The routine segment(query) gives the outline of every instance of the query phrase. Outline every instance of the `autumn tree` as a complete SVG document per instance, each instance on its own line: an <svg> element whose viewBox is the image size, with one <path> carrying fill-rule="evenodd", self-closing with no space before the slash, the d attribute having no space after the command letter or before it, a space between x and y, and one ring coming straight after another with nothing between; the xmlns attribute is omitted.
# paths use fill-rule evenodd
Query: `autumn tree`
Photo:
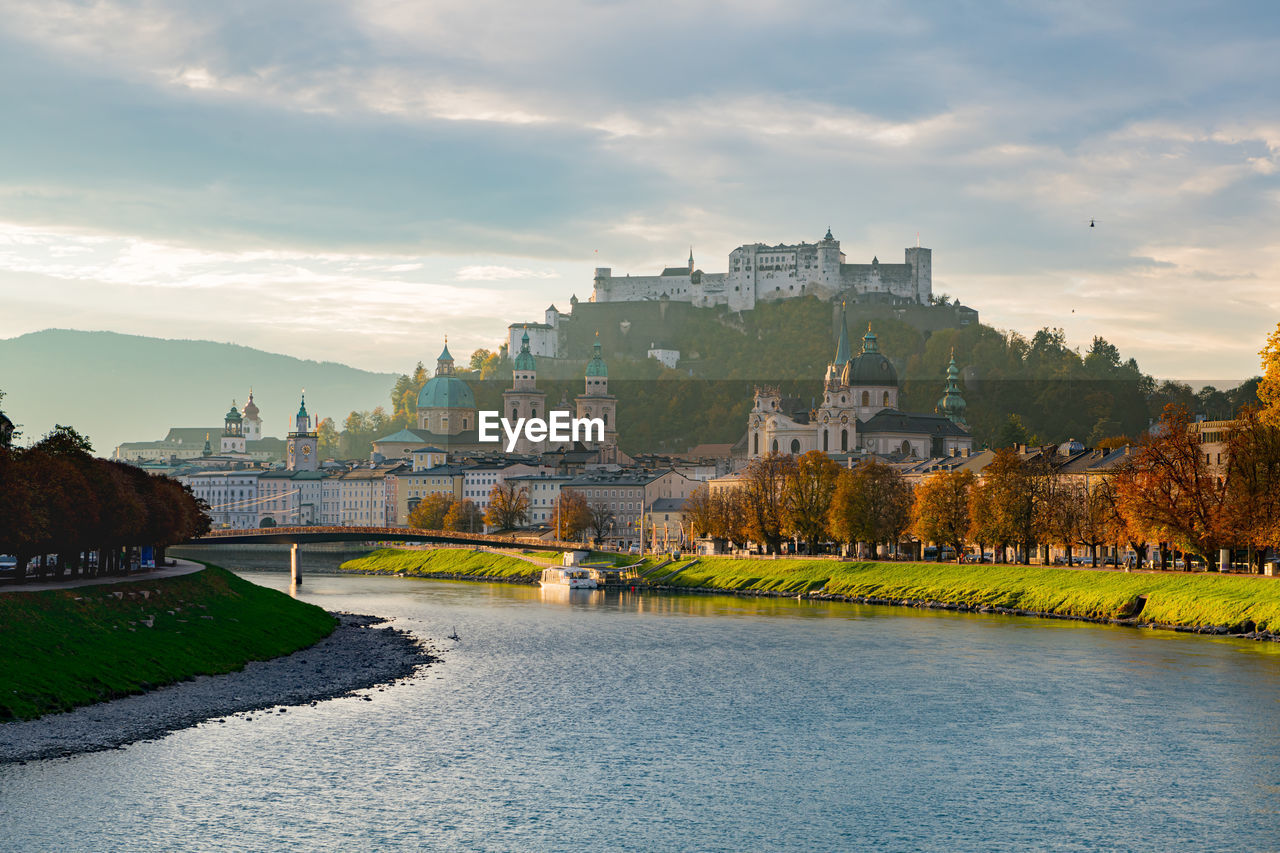
<svg viewBox="0 0 1280 853"><path fill-rule="evenodd" d="M512 481L502 481L491 489L485 520L491 527L501 530L510 529L524 525L527 521L530 502L527 488Z"/></svg>
<svg viewBox="0 0 1280 853"><path fill-rule="evenodd" d="M784 483L784 497L786 521L784 529L793 533L809 546L809 553L815 553L819 545L828 539L828 525L832 499L841 470L838 464L825 453L816 450L803 454L797 458L787 474Z"/></svg>
<svg viewBox="0 0 1280 853"><path fill-rule="evenodd" d="M984 469L982 480L974 487L971 512L974 526L971 538L981 542L989 542L1003 549L1012 544L1021 545L1023 562L1028 562L1036 537L1036 524L1040 498L1041 483L1037 478L1044 475L1044 471L1035 471L1012 449L1006 448L996 452L994 460Z"/></svg>
<svg viewBox="0 0 1280 853"><path fill-rule="evenodd" d="M1256 408L1246 408L1236 419L1228 436L1228 456L1224 510L1224 524L1235 543L1246 546L1249 550L1249 564L1260 561L1259 550L1280 541L1280 424L1266 419Z"/></svg>
<svg viewBox="0 0 1280 853"><path fill-rule="evenodd" d="M549 526L556 532L557 539L568 541L578 539L591 523L591 509L583 493L572 489L562 489L554 502Z"/></svg>
<svg viewBox="0 0 1280 853"><path fill-rule="evenodd" d="M444 517L442 525L444 530L463 532L481 532L483 528L483 518L476 504L470 498L452 502Z"/></svg>
<svg viewBox="0 0 1280 853"><path fill-rule="evenodd" d="M714 501L708 486L704 483L695 488L686 498L684 506L684 516L690 537L699 537L712 536L715 525L715 512Z"/></svg>
<svg viewBox="0 0 1280 853"><path fill-rule="evenodd" d="M870 545L872 559L877 558L880 543L898 545L911 524L913 500L911 488L899 471L887 464L871 458L851 470L842 470L831 505L830 518L832 532L846 543L866 542Z"/></svg>
<svg viewBox="0 0 1280 853"><path fill-rule="evenodd" d="M1147 431L1131 461L1116 472L1114 479L1118 508L1130 525L1147 533L1151 538L1174 541L1203 560L1211 567L1216 567L1217 549L1226 539L1224 533L1226 492L1225 479L1211 472L1196 431L1191 428L1191 419L1186 409L1169 405L1156 428Z"/></svg>
<svg viewBox="0 0 1280 853"><path fill-rule="evenodd" d="M939 546L939 558L944 545L952 546L959 560L963 553L970 527L970 493L973 489L975 478L972 472L967 470L936 473L915 489L911 518L911 529L915 536L923 542L931 542Z"/></svg>
<svg viewBox="0 0 1280 853"><path fill-rule="evenodd" d="M1256 393L1262 408L1260 415L1262 420L1280 426L1280 323L1276 329L1270 333L1260 354L1263 375L1257 386Z"/></svg>
<svg viewBox="0 0 1280 853"><path fill-rule="evenodd" d="M451 494L441 493L433 493L422 498L409 514L407 522L410 527L423 530L440 530L445 529L445 519L456 500Z"/></svg>
<svg viewBox="0 0 1280 853"><path fill-rule="evenodd" d="M752 540L762 545L768 553L778 553L787 526L786 484L796 465L793 456L772 452L767 455L753 459L746 468L741 488L744 494L744 504L747 532Z"/></svg>

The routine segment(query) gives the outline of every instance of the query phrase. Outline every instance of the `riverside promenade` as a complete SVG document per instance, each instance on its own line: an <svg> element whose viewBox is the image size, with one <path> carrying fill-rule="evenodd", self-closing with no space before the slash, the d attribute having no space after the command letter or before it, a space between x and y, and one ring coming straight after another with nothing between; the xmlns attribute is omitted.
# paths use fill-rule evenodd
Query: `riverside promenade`
<svg viewBox="0 0 1280 853"><path fill-rule="evenodd" d="M90 577L71 577L61 580L42 580L38 582L26 583L5 582L0 584L0 594L16 592L29 592L64 589L79 587L152 580L181 576L202 570L204 566L199 563L182 559L172 559L173 565L121 575Z"/></svg>

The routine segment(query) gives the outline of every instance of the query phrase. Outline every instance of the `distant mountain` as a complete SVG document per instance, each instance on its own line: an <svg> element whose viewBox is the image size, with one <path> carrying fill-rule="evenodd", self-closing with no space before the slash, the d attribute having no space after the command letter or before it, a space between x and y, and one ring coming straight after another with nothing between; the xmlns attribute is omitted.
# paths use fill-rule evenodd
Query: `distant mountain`
<svg viewBox="0 0 1280 853"><path fill-rule="evenodd" d="M342 421L350 411L386 405L396 374L368 372L337 363L309 361L232 344L190 340L172 340L123 334L50 329L0 341L0 390L6 395L0 405L23 432L22 441L39 438L56 423L72 425L90 438L96 452L107 457L123 441L161 440L169 428L220 425L233 400L242 408L252 385L266 435L283 437L297 412L300 392L305 387L308 412Z"/></svg>

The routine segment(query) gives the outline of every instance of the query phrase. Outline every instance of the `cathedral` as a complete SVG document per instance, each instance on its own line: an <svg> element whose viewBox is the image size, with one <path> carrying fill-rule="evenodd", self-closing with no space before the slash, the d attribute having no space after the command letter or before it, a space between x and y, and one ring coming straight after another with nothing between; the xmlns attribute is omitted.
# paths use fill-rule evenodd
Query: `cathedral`
<svg viewBox="0 0 1280 853"><path fill-rule="evenodd" d="M965 405L958 383L959 372L952 355L944 394L934 414L905 413L898 410L899 389L896 371L889 359L879 351L877 339L869 325L859 353L852 355L845 316L842 309L840 334L835 357L826 370L821 404L807 409L799 399L784 397L777 388L757 387L748 420L747 453L749 459L775 452L797 455L817 449L834 456L869 453L901 459L945 456L971 449L973 443L964 420Z"/></svg>
<svg viewBox="0 0 1280 853"><path fill-rule="evenodd" d="M417 399L417 425L377 439L373 443L374 453L388 459L407 457L411 452L428 446L454 452L491 452L502 449L504 441L497 444L478 441L478 409L472 390L457 372L446 342L437 362L435 374L422 388ZM585 372L585 392L573 398L575 417L600 417L604 423L604 441L586 443L587 449L600 450L603 461L617 461L617 399L608 393L608 371L597 339ZM550 409L570 411L569 402L563 398L557 406L548 407L546 391L537 387L537 361L530 349L530 339L527 329L521 339L521 348L513 360L512 386L503 392L503 408L499 415L515 421L522 418L547 418ZM531 443L522 436L517 442L514 452L523 454L544 452L552 448L548 442Z"/></svg>

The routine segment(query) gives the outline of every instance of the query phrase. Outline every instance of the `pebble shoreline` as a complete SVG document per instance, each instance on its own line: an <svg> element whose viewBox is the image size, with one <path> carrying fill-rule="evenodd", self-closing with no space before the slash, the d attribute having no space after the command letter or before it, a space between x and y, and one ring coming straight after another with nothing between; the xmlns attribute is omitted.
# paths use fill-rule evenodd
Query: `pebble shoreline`
<svg viewBox="0 0 1280 853"><path fill-rule="evenodd" d="M82 753L118 748L143 740L152 740L199 723L239 713L311 704L406 680L424 667L439 660L432 649L408 632L388 626L380 617L335 612L339 624L329 636L314 645L282 657L247 663L241 671L211 676L201 676L138 695L121 698L31 720L0 724L0 764L70 756Z"/></svg>

